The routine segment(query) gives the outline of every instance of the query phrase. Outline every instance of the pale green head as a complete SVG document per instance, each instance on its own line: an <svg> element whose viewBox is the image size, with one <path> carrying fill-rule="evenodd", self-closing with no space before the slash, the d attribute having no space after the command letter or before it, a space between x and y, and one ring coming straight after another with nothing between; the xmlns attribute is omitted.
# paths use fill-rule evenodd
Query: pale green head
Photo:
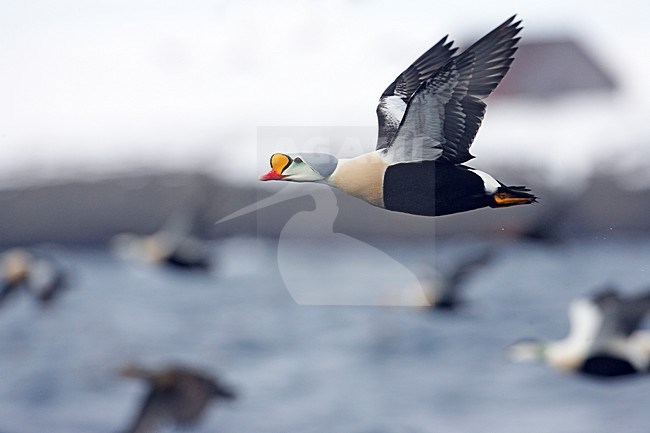
<svg viewBox="0 0 650 433"><path fill-rule="evenodd" d="M543 341L534 339L523 339L509 346L505 349L506 356L510 361L518 363L539 361L544 359L547 346L547 343Z"/></svg>
<svg viewBox="0 0 650 433"><path fill-rule="evenodd" d="M277 180L299 182L318 182L326 180L334 171L337 167L338 161L334 156L323 153L308 153L292 154L276 153L271 156L270 161L271 169L268 173L261 175L259 179L263 181L273 180Z"/></svg>

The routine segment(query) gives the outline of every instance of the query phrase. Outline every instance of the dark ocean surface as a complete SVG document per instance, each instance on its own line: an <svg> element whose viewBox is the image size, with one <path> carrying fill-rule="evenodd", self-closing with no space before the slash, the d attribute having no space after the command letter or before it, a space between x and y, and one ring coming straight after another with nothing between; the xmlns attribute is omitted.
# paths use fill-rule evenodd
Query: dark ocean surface
<svg viewBox="0 0 650 433"><path fill-rule="evenodd" d="M39 306L24 293L15 294L0 310L0 433L97 433L121 431L130 421L145 390L141 383L119 377L115 372L124 362L137 361L154 367L180 363L203 368L234 387L240 394L238 401L215 404L194 431L234 433L433 433L442 432L557 433L647 433L650 429L650 378L601 381L554 371L543 365L508 363L502 349L523 337L562 338L568 330L567 306L571 300L612 282L630 293L650 286L650 239L580 238L555 246L511 242L494 246L496 258L466 282L466 305L455 313L435 312L415 307L380 306L400 302L409 270L417 275L427 262L436 262L442 270L487 245L469 240L387 244L378 250L340 247L337 240L282 240L278 261L278 241L234 238L213 245L212 250L217 266L211 274L191 273L121 261L104 250L46 246L41 248L71 271L71 288L47 309ZM294 298L317 300L333 291L356 293L355 301L375 306L299 306ZM390 266L377 262L379 256L405 266ZM299 298L308 289L310 298Z"/></svg>

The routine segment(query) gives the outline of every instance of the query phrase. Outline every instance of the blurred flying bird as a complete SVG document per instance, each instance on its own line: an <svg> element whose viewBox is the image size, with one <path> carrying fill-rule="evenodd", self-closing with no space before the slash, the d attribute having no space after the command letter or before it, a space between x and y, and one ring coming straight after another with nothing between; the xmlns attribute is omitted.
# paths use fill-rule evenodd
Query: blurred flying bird
<svg viewBox="0 0 650 433"><path fill-rule="evenodd" d="M572 302L569 309L570 331L567 337L558 341L522 340L507 348L507 354L512 361L520 362L541 359L553 367L599 377L614 377L648 372L650 368L650 332L639 329L641 323L650 310L650 292L624 297L615 290L606 289L589 298L579 299Z"/></svg>
<svg viewBox="0 0 650 433"><path fill-rule="evenodd" d="M141 403L139 411L131 425L124 433L153 433L166 426L188 427L197 423L201 418L210 402L219 399L233 400L237 397L233 391L212 377L200 371L178 366L154 371L146 369L136 365L127 365L120 370L122 376L141 379L146 381L149 388Z"/></svg>
<svg viewBox="0 0 650 433"><path fill-rule="evenodd" d="M179 209L170 216L158 232L145 236L140 236L130 233L124 233L116 236L111 240L112 247L116 254L125 259L151 263L158 263L184 269L191 269L208 270L211 265L209 254L203 242L194 235L196 214L186 209Z"/></svg>
<svg viewBox="0 0 650 433"><path fill-rule="evenodd" d="M66 274L62 267L49 258L37 256L23 249L14 249L6 252L0 257L1 271L0 304L12 293L19 288L23 288L30 292L41 304L49 304L66 286Z"/></svg>
<svg viewBox="0 0 650 433"><path fill-rule="evenodd" d="M485 250L477 253L464 257L451 269L445 272L438 271L438 268L433 268L429 275L424 280L422 286L430 306L436 309L452 310L459 306L462 302L462 290L468 278L481 268L490 263L494 256L493 250Z"/></svg>
<svg viewBox="0 0 650 433"><path fill-rule="evenodd" d="M481 124L486 108L483 99L490 95L508 71L517 47L520 21L513 16L460 54L455 56L457 48L445 37L426 52L395 79L382 94L377 109L379 128L376 150L351 159L340 159L324 153L273 154L270 159L271 170L259 178L264 181L272 180L325 183L376 206L394 211L418 215L433 216L457 213L489 206L495 208L534 203L537 198L522 186L506 186L488 174L461 164L473 158L469 149Z"/></svg>
<svg viewBox="0 0 650 433"><path fill-rule="evenodd" d="M521 228L517 235L520 240L550 246L556 246L562 244L566 237L563 230L566 226L566 222L576 210L577 204L581 201L573 194L568 193L564 196L555 198L549 202L545 202L543 210L535 215L529 223Z"/></svg>

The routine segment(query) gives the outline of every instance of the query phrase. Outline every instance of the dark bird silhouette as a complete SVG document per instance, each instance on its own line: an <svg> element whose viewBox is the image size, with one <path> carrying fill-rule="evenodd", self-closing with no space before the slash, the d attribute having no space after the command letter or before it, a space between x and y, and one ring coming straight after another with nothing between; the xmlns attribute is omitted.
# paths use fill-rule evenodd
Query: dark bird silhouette
<svg viewBox="0 0 650 433"><path fill-rule="evenodd" d="M0 259L1 263L1 274L2 286L0 289L0 304L2 303L23 284L27 279L28 272L30 261L30 256L26 251L17 249L4 252Z"/></svg>
<svg viewBox="0 0 650 433"><path fill-rule="evenodd" d="M565 241L566 235L565 231L567 219L568 221L576 211L576 207L579 201L574 194L570 194L565 197L559 198L557 197L549 202L545 202L544 206L532 219L527 225L523 226L517 234L520 240L550 246L559 246Z"/></svg>
<svg viewBox="0 0 650 433"><path fill-rule="evenodd" d="M615 377L650 372L650 332L639 329L641 323L650 311L650 292L627 296L620 295L616 290L608 288L589 298L579 299L570 304L569 315L571 325L569 335L562 340L545 342L529 339L514 344L507 349L509 357L515 361L529 361L540 359L556 368L599 377Z"/></svg>
<svg viewBox="0 0 650 433"><path fill-rule="evenodd" d="M461 260L451 269L446 272L440 272L435 268L431 273L422 283L423 289L431 307L437 309L451 310L457 308L462 302L462 291L468 278L478 270L491 262L494 256L493 250L485 250L473 255L467 256Z"/></svg>
<svg viewBox="0 0 650 433"><path fill-rule="evenodd" d="M204 270L210 270L211 262L207 248L201 240L194 235L196 223L196 214L186 209L179 209L170 216L160 230L153 234L146 236L139 236L129 233L124 233L116 236L112 242L112 247L117 254L126 259L144 262L162 264L181 269Z"/></svg>
<svg viewBox="0 0 650 433"><path fill-rule="evenodd" d="M67 274L62 267L51 259L35 255L23 249L14 249L6 252L0 257L1 271L0 304L4 303L8 297L18 289L23 288L33 295L42 305L49 304L61 291L67 287Z"/></svg>
<svg viewBox="0 0 650 433"><path fill-rule="evenodd" d="M152 433L167 425L187 427L196 424L201 418L210 402L222 399L231 400L237 398L234 392L215 378L200 371L179 366L153 371L134 365L127 365L121 369L121 374L126 377L138 378L146 381L149 388L141 404L135 419L125 433Z"/></svg>

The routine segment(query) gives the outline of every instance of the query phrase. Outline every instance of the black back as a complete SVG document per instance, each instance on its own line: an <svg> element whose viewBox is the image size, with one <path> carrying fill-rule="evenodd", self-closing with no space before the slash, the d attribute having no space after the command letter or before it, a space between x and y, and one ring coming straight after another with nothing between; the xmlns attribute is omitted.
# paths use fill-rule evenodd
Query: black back
<svg viewBox="0 0 650 433"><path fill-rule="evenodd" d="M210 258L202 244L197 239L191 238L185 238L172 249L164 260L167 264L180 269L191 270L209 270L211 266Z"/></svg>
<svg viewBox="0 0 650 433"><path fill-rule="evenodd" d="M384 177L383 191L384 207L389 210L424 216L435 216L444 215L476 209L488 206L490 197L486 195L483 180L464 166L435 161L421 161L423 162L404 163L392 165L387 168Z"/></svg>
<svg viewBox="0 0 650 433"><path fill-rule="evenodd" d="M210 262L206 259L200 258L195 260L191 260L178 254L171 254L165 259L166 263L177 268L187 270L195 269L206 270L210 269Z"/></svg>
<svg viewBox="0 0 650 433"><path fill-rule="evenodd" d="M631 363L626 360L612 357L608 355L594 355L585 360L580 370L581 373L593 376L604 377L616 377L630 375L640 373Z"/></svg>

